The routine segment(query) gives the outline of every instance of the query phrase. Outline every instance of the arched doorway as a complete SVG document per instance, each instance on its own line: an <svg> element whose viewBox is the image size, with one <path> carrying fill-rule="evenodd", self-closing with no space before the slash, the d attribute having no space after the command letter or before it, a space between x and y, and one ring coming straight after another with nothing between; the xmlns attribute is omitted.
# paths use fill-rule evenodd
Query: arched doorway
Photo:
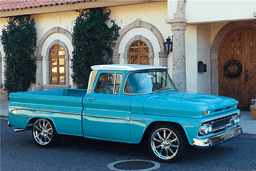
<svg viewBox="0 0 256 171"><path fill-rule="evenodd" d="M231 31L225 36L220 44L218 54L218 68L219 90L219 95L222 95L234 98L239 101L239 107L249 107L251 103L251 99L256 98L256 63L256 28L252 27L241 27Z"/></svg>
<svg viewBox="0 0 256 171"><path fill-rule="evenodd" d="M149 65L149 49L146 43L140 40L136 40L138 41L134 41L129 48L129 64L134 64Z"/></svg>

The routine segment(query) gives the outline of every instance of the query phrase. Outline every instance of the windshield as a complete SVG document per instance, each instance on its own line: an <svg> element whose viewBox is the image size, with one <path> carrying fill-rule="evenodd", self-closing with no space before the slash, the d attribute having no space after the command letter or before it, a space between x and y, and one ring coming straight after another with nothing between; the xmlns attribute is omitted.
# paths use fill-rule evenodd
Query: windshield
<svg viewBox="0 0 256 171"><path fill-rule="evenodd" d="M176 89L173 83L166 70L159 70L157 71L151 71L137 72L129 74L125 84L124 93L131 94L143 94L154 93L160 91L169 91L176 90Z"/></svg>

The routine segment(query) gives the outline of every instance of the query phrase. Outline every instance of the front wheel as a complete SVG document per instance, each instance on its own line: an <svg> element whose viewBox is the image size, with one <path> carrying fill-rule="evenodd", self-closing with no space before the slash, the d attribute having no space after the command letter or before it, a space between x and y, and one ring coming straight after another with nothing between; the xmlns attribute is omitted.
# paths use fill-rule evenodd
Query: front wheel
<svg viewBox="0 0 256 171"><path fill-rule="evenodd" d="M56 145L55 144L59 138L59 137L54 127L54 126L51 121L50 121L46 119L41 119L43 118L36 120L37 121L33 124L32 135L35 141L39 146L44 147L50 147L54 145Z"/></svg>
<svg viewBox="0 0 256 171"><path fill-rule="evenodd" d="M186 137L181 129L173 125L165 124L160 124L153 128L148 139L148 143L149 149L151 153L157 159L164 162L172 162L182 157L183 155L186 151L188 145Z"/></svg>

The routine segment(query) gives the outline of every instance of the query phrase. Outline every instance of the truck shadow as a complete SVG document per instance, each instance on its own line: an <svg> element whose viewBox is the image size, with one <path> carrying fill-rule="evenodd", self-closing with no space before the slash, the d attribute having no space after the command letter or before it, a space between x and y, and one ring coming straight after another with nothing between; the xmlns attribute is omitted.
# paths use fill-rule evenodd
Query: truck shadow
<svg viewBox="0 0 256 171"><path fill-rule="evenodd" d="M130 159L135 159L156 160L148 153L148 146L146 142L142 142L139 144L131 144L121 143L106 141L89 139L81 137L63 136L59 144L58 144L57 148L62 148L64 151L66 148L81 152L88 152L92 153L96 155L109 155L114 156L112 155L118 156L125 160ZM191 163L195 162L200 163L214 160L222 158L228 157L228 155L232 155L232 152L236 150L229 146L227 141L227 145L221 145L217 146L207 149L202 149L193 147L189 147L187 151L185 156L180 160L174 163Z"/></svg>

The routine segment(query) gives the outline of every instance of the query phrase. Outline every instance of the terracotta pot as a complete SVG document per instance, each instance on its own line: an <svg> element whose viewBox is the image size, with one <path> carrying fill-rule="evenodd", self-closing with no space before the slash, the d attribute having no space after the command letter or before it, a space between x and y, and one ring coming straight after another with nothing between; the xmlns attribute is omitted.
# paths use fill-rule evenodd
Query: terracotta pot
<svg viewBox="0 0 256 171"><path fill-rule="evenodd" d="M254 106L250 106L251 113L254 119L256 120L256 105L252 105Z"/></svg>

